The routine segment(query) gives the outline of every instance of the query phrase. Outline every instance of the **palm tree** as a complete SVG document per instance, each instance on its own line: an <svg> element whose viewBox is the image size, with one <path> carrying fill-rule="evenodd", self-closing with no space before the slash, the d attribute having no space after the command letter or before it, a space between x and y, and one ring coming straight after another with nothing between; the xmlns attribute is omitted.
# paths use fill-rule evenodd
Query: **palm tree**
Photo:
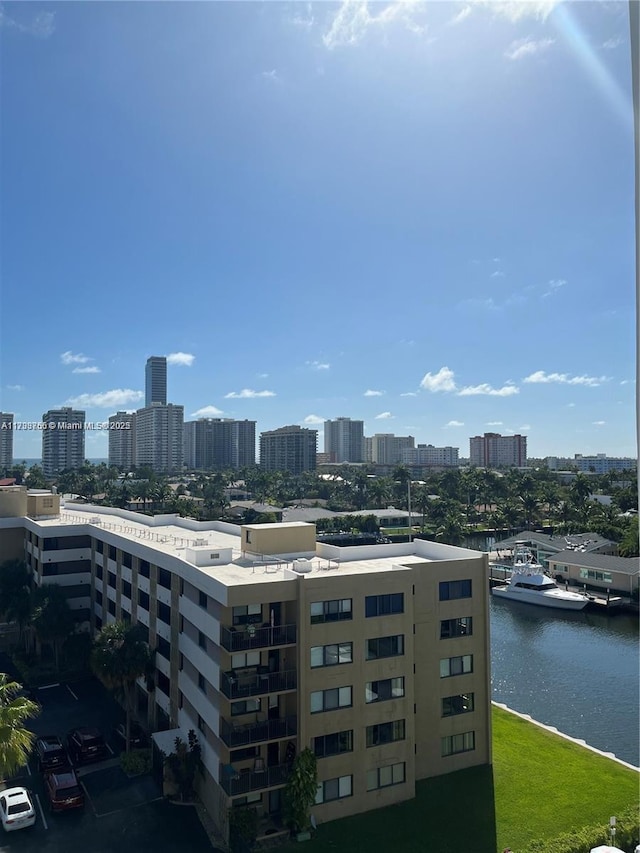
<svg viewBox="0 0 640 853"><path fill-rule="evenodd" d="M26 765L35 736L32 732L24 727L24 722L38 714L40 710L39 705L24 696L20 695L21 685L11 680L7 673L0 673L0 777L3 781L14 775L19 768Z"/></svg>
<svg viewBox="0 0 640 853"><path fill-rule="evenodd" d="M149 674L153 664L153 657L139 625L127 625L122 622L115 622L103 627L98 636L91 657L91 665L95 674L123 703L126 716L126 751L129 752L130 730L133 701L135 693L135 684L138 678Z"/></svg>
<svg viewBox="0 0 640 853"><path fill-rule="evenodd" d="M53 650L56 670L59 670L59 654L62 643L73 633L75 625L73 616L63 587L56 584L47 584L36 588L34 595L34 603L32 619L32 623L40 643L50 644Z"/></svg>
<svg viewBox="0 0 640 853"><path fill-rule="evenodd" d="M0 613L7 622L14 622L18 624L20 641L27 637L25 630L30 621L33 605L33 601L30 572L26 564L20 560L10 560L0 565Z"/></svg>

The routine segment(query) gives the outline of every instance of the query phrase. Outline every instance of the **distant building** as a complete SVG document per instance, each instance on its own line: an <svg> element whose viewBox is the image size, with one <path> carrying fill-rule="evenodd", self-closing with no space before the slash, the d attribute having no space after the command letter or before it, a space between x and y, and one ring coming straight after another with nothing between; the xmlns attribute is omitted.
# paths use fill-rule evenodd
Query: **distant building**
<svg viewBox="0 0 640 853"><path fill-rule="evenodd" d="M166 357L153 356L148 358L146 363L145 378L145 407L148 407L154 403L159 403L166 406L167 400L167 362Z"/></svg>
<svg viewBox="0 0 640 853"><path fill-rule="evenodd" d="M605 454L600 454L588 456L584 456L581 454L576 454L572 463L580 472L590 472L598 474L605 474L615 470L635 470L637 467L637 459L629 457L610 457Z"/></svg>
<svg viewBox="0 0 640 853"><path fill-rule="evenodd" d="M613 594L631 596L638 587L640 575L640 561L638 557L627 558L597 553L586 553L574 550L563 550L549 557L548 563L550 572L559 580L565 581L570 584L585 586L589 590L601 591L608 590Z"/></svg>
<svg viewBox="0 0 640 853"><path fill-rule="evenodd" d="M13 427L14 415L11 413L0 412L0 468L4 468L12 466L13 462Z"/></svg>
<svg viewBox="0 0 640 853"><path fill-rule="evenodd" d="M50 410L42 415L42 465L44 476L50 478L57 476L62 470L80 468L85 462L85 412L67 407L56 410Z"/></svg>
<svg viewBox="0 0 640 853"><path fill-rule="evenodd" d="M330 454L330 460L337 463L346 462L358 463L364 461L364 422L360 420L353 420L347 417L339 417L334 420L326 420L324 426L324 448L325 454Z"/></svg>
<svg viewBox="0 0 640 853"><path fill-rule="evenodd" d="M470 466L488 468L519 467L525 467L527 458L527 437L521 435L505 436L495 433L485 433L484 436L478 436L470 438Z"/></svg>
<svg viewBox="0 0 640 853"><path fill-rule="evenodd" d="M412 436L397 436L393 434L375 434L374 436L365 438L365 461L380 464L398 464L402 463L404 451L414 449L415 445L415 438Z"/></svg>
<svg viewBox="0 0 640 853"><path fill-rule="evenodd" d="M274 430L261 433L260 438L260 466L266 470L277 470L288 471L295 474L316 469L317 440L317 431L300 427L296 425L290 425Z"/></svg>
<svg viewBox="0 0 640 853"><path fill-rule="evenodd" d="M443 466L456 467L459 463L459 448L451 447L436 447L432 445L418 444L416 448L407 448L402 451L402 460L403 464L415 466Z"/></svg>
<svg viewBox="0 0 640 853"><path fill-rule="evenodd" d="M239 421L231 419L211 419L204 418L193 421L189 421L184 424L184 465L191 470L207 470L234 469L255 465L255 438L256 422L248 420Z"/></svg>
<svg viewBox="0 0 640 853"><path fill-rule="evenodd" d="M135 466L135 413L118 412L114 415L109 417L108 454L108 462L110 466L114 466L123 471L128 471Z"/></svg>
<svg viewBox="0 0 640 853"><path fill-rule="evenodd" d="M183 439L184 407L180 405L155 403L136 411L135 416L135 460L138 467L147 466L158 472L164 473L181 470L183 465Z"/></svg>

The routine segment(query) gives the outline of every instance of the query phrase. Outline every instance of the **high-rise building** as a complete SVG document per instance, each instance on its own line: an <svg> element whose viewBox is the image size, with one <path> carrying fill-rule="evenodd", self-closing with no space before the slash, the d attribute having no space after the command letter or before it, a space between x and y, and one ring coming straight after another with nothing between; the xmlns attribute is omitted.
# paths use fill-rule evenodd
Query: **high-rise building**
<svg viewBox="0 0 640 853"><path fill-rule="evenodd" d="M129 471L135 464L135 413L118 412L114 415L109 417L108 455L109 465L114 466L123 471Z"/></svg>
<svg viewBox="0 0 640 853"><path fill-rule="evenodd" d="M13 435L14 415L11 413L0 412L0 469L10 467L13 463Z"/></svg>
<svg viewBox="0 0 640 853"><path fill-rule="evenodd" d="M374 436L365 438L365 461L380 464L392 465L402 463L403 451L415 448L415 438L412 436L396 436L393 434L375 434Z"/></svg>
<svg viewBox="0 0 640 853"><path fill-rule="evenodd" d="M312 813L320 824L414 798L417 780L491 763L491 722L488 554L421 540L385 546L380 554L368 546L340 547L316 543L315 525L295 523L232 526L218 522L200 523L195 540L191 519L174 518L167 522L112 508L107 513L93 507L74 506L72 529L62 513L57 523L50 508L40 510L48 519L39 521L36 499L53 503L56 496L6 492L0 488L0 553L26 558L37 586L67 579L65 588L75 619L93 632L119 619L136 624L155 653L153 678L136 682L134 699L158 749L171 753L177 732L196 731L201 748L201 768L196 777L197 792L225 842L232 809L247 803L265 813L279 809L294 755L309 746L317 756L318 788ZM48 554L55 554L58 575L51 573Z"/></svg>
<svg viewBox="0 0 640 853"><path fill-rule="evenodd" d="M85 412L66 407L56 410L50 410L42 415L42 464L44 476L52 479L65 469L75 469L81 467L85 460Z"/></svg>
<svg viewBox="0 0 640 853"><path fill-rule="evenodd" d="M290 425L274 430L261 433L260 438L260 466L267 470L277 470L288 471L295 474L316 469L317 439L318 431L300 427L296 425Z"/></svg>
<svg viewBox="0 0 640 853"><path fill-rule="evenodd" d="M504 436L494 433L485 433L484 435L470 438L470 466L487 468L520 467L526 466L527 458L527 437L520 435Z"/></svg>
<svg viewBox="0 0 640 853"><path fill-rule="evenodd" d="M154 403L135 412L135 463L137 467L147 466L158 472L166 472L181 471L183 464L183 437L184 407L180 405Z"/></svg>
<svg viewBox="0 0 640 853"><path fill-rule="evenodd" d="M145 378L145 406L148 407L154 403L159 403L166 406L167 400L167 361L166 357L153 356L148 358L146 363Z"/></svg>
<svg viewBox="0 0 640 853"><path fill-rule="evenodd" d="M249 466L255 465L255 436L256 422L247 420L238 421L231 419L211 419L204 418L194 421L189 421L184 423L184 465L191 470L216 470Z"/></svg>
<svg viewBox="0 0 640 853"><path fill-rule="evenodd" d="M576 454L570 464L574 466L581 472L592 472L598 474L605 474L611 471L634 470L637 468L637 459L630 457L610 457L605 454L588 455Z"/></svg>
<svg viewBox="0 0 640 853"><path fill-rule="evenodd" d="M424 466L431 466L454 467L459 464L459 448L447 446L448 447L436 447L432 445L422 444L418 444L416 448L404 449L402 455L402 462L407 465Z"/></svg>
<svg viewBox="0 0 640 853"><path fill-rule="evenodd" d="M353 420L347 417L339 417L333 420L326 420L324 426L324 452L330 454L330 461L338 463L345 462L359 463L364 461L364 422L360 420Z"/></svg>

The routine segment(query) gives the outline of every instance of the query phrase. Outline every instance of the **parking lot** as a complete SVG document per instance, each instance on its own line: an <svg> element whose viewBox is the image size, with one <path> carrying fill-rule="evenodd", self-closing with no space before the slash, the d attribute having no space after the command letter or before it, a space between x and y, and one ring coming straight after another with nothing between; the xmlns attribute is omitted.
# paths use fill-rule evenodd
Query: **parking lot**
<svg viewBox="0 0 640 853"><path fill-rule="evenodd" d="M106 760L79 768L78 775L86 797L85 807L72 812L51 814L35 758L15 777L0 787L23 786L31 790L37 813L35 827L0 834L0 852L13 851L24 853L65 853L76 850L89 853L135 853L148 849L158 853L171 853L187 849L196 853L211 853L212 847L193 807L178 807L163 799L159 782L151 775L130 779L120 769L118 755L121 746L113 730L123 718L123 712L95 678L69 685L59 684L39 689L35 695L42 708L42 713L28 724L37 735L56 734L64 739L68 731L79 726L95 726L105 735L110 754Z"/></svg>

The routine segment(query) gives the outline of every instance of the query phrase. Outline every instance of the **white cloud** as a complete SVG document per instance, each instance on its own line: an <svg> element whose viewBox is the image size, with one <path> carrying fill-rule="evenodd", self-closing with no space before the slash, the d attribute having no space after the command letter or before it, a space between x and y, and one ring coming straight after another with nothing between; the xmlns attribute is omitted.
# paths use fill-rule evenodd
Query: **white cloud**
<svg viewBox="0 0 640 853"><path fill-rule="evenodd" d="M524 378L522 382L533 384L549 384L553 383L557 384L580 385L590 387L596 387L609 380L604 376L598 377L584 376L576 376L572 377L567 374L553 373L546 373L545 371L539 370Z"/></svg>
<svg viewBox="0 0 640 853"><path fill-rule="evenodd" d="M306 17L301 14L297 14L293 17L289 19L290 23L300 28L309 30L313 27L315 20L312 11L312 3L306 3Z"/></svg>
<svg viewBox="0 0 640 853"><path fill-rule="evenodd" d="M416 34L420 35L424 33L426 28L415 20L415 11L420 9L423 4L412 0L396 0L386 5L373 4L375 9L382 9L378 14L372 14L368 3L357 0L344 0L333 18L327 31L323 36L323 43L330 50L338 47L351 46L360 42L371 28L383 29L394 22L399 22L407 29Z"/></svg>
<svg viewBox="0 0 640 853"><path fill-rule="evenodd" d="M492 273L491 274L491 278L505 277L505 273L499 270L497 270Z"/></svg>
<svg viewBox="0 0 640 853"><path fill-rule="evenodd" d="M386 393L384 391L367 389L369 390L365 391L363 396L368 397L375 397L382 396Z"/></svg>
<svg viewBox="0 0 640 853"><path fill-rule="evenodd" d="M567 408L572 408L576 406L576 404L572 402L571 402L567 404Z"/></svg>
<svg viewBox="0 0 640 853"><path fill-rule="evenodd" d="M304 424L315 425L323 423L325 419L321 417L314 414L310 414L304 418Z"/></svg>
<svg viewBox="0 0 640 853"><path fill-rule="evenodd" d="M492 13L494 17L500 17L505 18L511 22L515 23L526 18L544 21L558 4L561 0L509 0L498 2L494 0L471 0L475 4L488 7Z"/></svg>
<svg viewBox="0 0 640 853"><path fill-rule="evenodd" d="M594 420L593 425L600 426L606 425L606 422L601 420L597 421L595 421Z"/></svg>
<svg viewBox="0 0 640 853"><path fill-rule="evenodd" d="M519 393L519 388L512 383L508 383L500 388L496 389L487 383L483 383L475 386L468 386L463 388L458 391L458 396L474 396L481 395L506 397L515 395Z"/></svg>
<svg viewBox="0 0 640 853"><path fill-rule="evenodd" d="M609 50L614 49L622 45L624 42L623 38L619 36L612 38L608 39L602 44L602 48Z"/></svg>
<svg viewBox="0 0 640 853"><path fill-rule="evenodd" d="M445 366L440 369L436 374L426 373L420 384L420 387L433 393L455 391L456 387L454 379L454 372Z"/></svg>
<svg viewBox="0 0 640 853"><path fill-rule="evenodd" d="M519 60L548 50L555 42L555 40L548 38L538 40L529 37L513 41L505 52L505 56L511 60ZM496 5L501 5L497 2Z"/></svg>
<svg viewBox="0 0 640 853"><path fill-rule="evenodd" d="M414 397L418 396L417 393L418 392L405 392L400 394L401 397Z"/></svg>
<svg viewBox="0 0 640 853"><path fill-rule="evenodd" d="M392 413L388 411L385 411L375 416L375 419L382 419L380 420L392 419L393 417Z"/></svg>
<svg viewBox="0 0 640 853"><path fill-rule="evenodd" d="M280 77L276 69L261 72L261 78L274 82L280 82Z"/></svg>
<svg viewBox="0 0 640 853"><path fill-rule="evenodd" d="M81 353L75 354L71 351L66 351L60 355L61 362L65 365L78 364L84 364L92 360L90 357L88 357Z"/></svg>
<svg viewBox="0 0 640 853"><path fill-rule="evenodd" d="M15 391L17 392L25 390L25 386L18 384L11 385L11 384L6 386L8 391Z"/></svg>
<svg viewBox="0 0 640 853"><path fill-rule="evenodd" d="M550 280L548 283L548 289L542 295L543 298L553 295L555 293L561 288L567 284L566 280L560 279L558 280Z"/></svg>
<svg viewBox="0 0 640 853"><path fill-rule="evenodd" d="M462 8L454 17L449 20L448 25L456 25L460 23L470 16L472 12L472 6L468 5Z"/></svg>
<svg viewBox="0 0 640 853"><path fill-rule="evenodd" d="M114 389L104 392L92 394L85 393L67 400L66 405L76 406L86 408L121 408L130 404L138 402L144 398L143 392L129 389Z"/></svg>
<svg viewBox="0 0 640 853"><path fill-rule="evenodd" d="M258 391L250 389L243 389L239 392L232 391L226 394L224 398L231 399L250 399L276 396L274 392L268 390Z"/></svg>
<svg viewBox="0 0 640 853"><path fill-rule="evenodd" d="M96 366L88 366L86 367L77 367L73 369L72 373L77 374L96 374L101 372L100 368Z"/></svg>
<svg viewBox="0 0 640 853"><path fill-rule="evenodd" d="M464 426L464 422L461 422L457 420L450 420L445 426L445 428L450 427L460 427Z"/></svg>
<svg viewBox="0 0 640 853"><path fill-rule="evenodd" d="M166 355L167 365L188 366L186 367L191 367L196 357L192 354L181 352L177 352Z"/></svg>
<svg viewBox="0 0 640 853"><path fill-rule="evenodd" d="M527 431L531 430L531 426L528 424L523 424L517 429L520 431Z"/></svg>
<svg viewBox="0 0 640 853"><path fill-rule="evenodd" d="M491 422L487 422L486 426L502 426L504 422L500 421L493 421Z"/></svg>
<svg viewBox="0 0 640 853"><path fill-rule="evenodd" d="M267 373L259 373L261 374L257 374L257 378L264 379L268 378L269 374Z"/></svg>
<svg viewBox="0 0 640 853"><path fill-rule="evenodd" d="M209 405L201 408L191 413L191 417L202 418L209 418L218 416L224 413L213 405Z"/></svg>
<svg viewBox="0 0 640 853"><path fill-rule="evenodd" d="M39 38L46 39L50 37L55 31L55 13L51 12L42 12L35 15L28 22L20 22L8 15L2 7L0 7L0 27L4 27Z"/></svg>
<svg viewBox="0 0 640 853"><path fill-rule="evenodd" d="M307 361L306 364L315 370L321 371L322 370L326 370L330 369L330 364L325 362L321 362L316 360L314 361Z"/></svg>

